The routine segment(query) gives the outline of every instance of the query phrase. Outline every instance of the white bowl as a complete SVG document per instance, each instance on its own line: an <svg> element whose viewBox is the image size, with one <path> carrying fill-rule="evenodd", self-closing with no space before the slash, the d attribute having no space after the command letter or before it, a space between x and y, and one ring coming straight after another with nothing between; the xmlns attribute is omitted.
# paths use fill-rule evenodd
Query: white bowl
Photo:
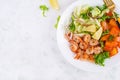
<svg viewBox="0 0 120 80"><path fill-rule="evenodd" d="M106 60L105 62L105 66L103 66L105 67L101 66L88 62L77 60L74 59L74 56L73 51L72 53L69 47L69 44L65 38L64 37L65 30L64 28L67 23L68 25L69 20L71 17L71 13L74 11L75 7L85 5L87 4L91 6L103 5L104 4L102 0L79 0L77 1L68 7L66 11L65 11L61 17L58 27L57 32L57 37L58 45L61 51L63 56L64 56L66 60L76 67L83 70L87 71L96 72L105 71L111 69L111 68L120 64L120 53L119 53L111 58ZM120 1L114 0L114 1L116 5L116 12L119 13L120 13L119 9L118 11Z"/></svg>

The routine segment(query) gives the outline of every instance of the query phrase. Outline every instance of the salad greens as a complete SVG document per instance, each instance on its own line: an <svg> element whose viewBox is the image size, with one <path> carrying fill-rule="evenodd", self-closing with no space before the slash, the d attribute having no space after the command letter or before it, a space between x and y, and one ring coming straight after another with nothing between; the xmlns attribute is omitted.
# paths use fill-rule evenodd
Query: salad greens
<svg viewBox="0 0 120 80"><path fill-rule="evenodd" d="M97 54L94 56L95 60L95 63L100 65L103 66L104 66L104 63L105 59L109 58L110 56L109 57L109 52L103 52L99 54Z"/></svg>
<svg viewBox="0 0 120 80"><path fill-rule="evenodd" d="M78 34L80 33L87 32L91 34L92 34L93 38L99 40L102 34L101 33L103 32L101 28L100 30L100 22L110 18L110 17L104 14L108 11L110 10L106 7L106 5L92 7L88 5L85 5L81 7L77 7L74 11L72 15L72 21L69 25L69 30L74 33L78 33ZM95 35L97 34L98 36Z"/></svg>
<svg viewBox="0 0 120 80"><path fill-rule="evenodd" d="M98 8L102 11L108 8L107 7L104 3L102 6L97 6L97 8Z"/></svg>
<svg viewBox="0 0 120 80"><path fill-rule="evenodd" d="M92 17L94 18L99 16L101 12L102 11L98 8L97 7L93 8L90 12Z"/></svg>
<svg viewBox="0 0 120 80"><path fill-rule="evenodd" d="M73 32L75 31L75 25L73 19L72 21L69 28L70 31Z"/></svg>
<svg viewBox="0 0 120 80"><path fill-rule="evenodd" d="M49 10L49 8L45 5L40 5L40 9L42 10L42 15L45 16L45 12Z"/></svg>
<svg viewBox="0 0 120 80"><path fill-rule="evenodd" d="M89 19L88 15L86 14L88 13L84 13L80 14L80 17L84 19Z"/></svg>

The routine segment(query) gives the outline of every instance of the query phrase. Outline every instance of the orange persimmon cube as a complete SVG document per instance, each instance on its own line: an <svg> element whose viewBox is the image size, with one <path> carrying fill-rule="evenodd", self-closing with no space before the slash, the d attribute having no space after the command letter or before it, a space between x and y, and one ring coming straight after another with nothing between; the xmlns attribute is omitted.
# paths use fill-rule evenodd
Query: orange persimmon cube
<svg viewBox="0 0 120 80"><path fill-rule="evenodd" d="M110 51L110 57L111 57L117 54L118 52L118 51L117 47L116 47L111 50L113 51Z"/></svg>

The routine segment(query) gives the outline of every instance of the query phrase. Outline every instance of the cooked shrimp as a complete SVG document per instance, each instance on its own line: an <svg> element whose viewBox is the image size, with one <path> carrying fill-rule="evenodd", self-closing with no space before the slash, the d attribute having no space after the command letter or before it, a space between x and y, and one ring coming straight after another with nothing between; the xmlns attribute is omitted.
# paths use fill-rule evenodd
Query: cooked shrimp
<svg viewBox="0 0 120 80"><path fill-rule="evenodd" d="M94 53L96 54L100 54L98 53L102 52L102 48L98 46L94 48Z"/></svg>
<svg viewBox="0 0 120 80"><path fill-rule="evenodd" d="M99 44L99 42L95 39L91 39L89 43L91 46L95 46Z"/></svg>
<svg viewBox="0 0 120 80"><path fill-rule="evenodd" d="M83 52L80 48L79 50L78 48L77 53L83 54Z"/></svg>
<svg viewBox="0 0 120 80"><path fill-rule="evenodd" d="M83 51L80 49L78 49L76 53L75 59L79 59L83 54Z"/></svg>
<svg viewBox="0 0 120 80"><path fill-rule="evenodd" d="M89 34L87 34L83 36L83 38L84 42L88 43L89 41L90 43L91 37Z"/></svg>
<svg viewBox="0 0 120 80"><path fill-rule="evenodd" d="M87 55L88 54L93 54L94 52L94 48L92 47L88 48L86 50Z"/></svg>
<svg viewBox="0 0 120 80"><path fill-rule="evenodd" d="M71 51L76 52L78 48L78 44L74 41L73 40L69 41L70 43L70 47Z"/></svg>
<svg viewBox="0 0 120 80"><path fill-rule="evenodd" d="M79 45L80 48L84 50L87 49L88 46L87 45L85 42L81 42Z"/></svg>
<svg viewBox="0 0 120 80"><path fill-rule="evenodd" d="M92 62L94 62L94 56L93 55L89 55L89 60Z"/></svg>
<svg viewBox="0 0 120 80"><path fill-rule="evenodd" d="M70 41L72 39L72 35L74 35L70 32L66 33L65 36L66 40Z"/></svg>
<svg viewBox="0 0 120 80"><path fill-rule="evenodd" d="M80 53L79 53L75 55L74 59L79 59L81 55Z"/></svg>
<svg viewBox="0 0 120 80"><path fill-rule="evenodd" d="M84 60L88 60L89 56L86 52L85 54L84 52L83 57Z"/></svg>
<svg viewBox="0 0 120 80"><path fill-rule="evenodd" d="M73 40L77 42L78 43L82 42L82 41L81 37L80 37L76 35L74 35L73 38Z"/></svg>

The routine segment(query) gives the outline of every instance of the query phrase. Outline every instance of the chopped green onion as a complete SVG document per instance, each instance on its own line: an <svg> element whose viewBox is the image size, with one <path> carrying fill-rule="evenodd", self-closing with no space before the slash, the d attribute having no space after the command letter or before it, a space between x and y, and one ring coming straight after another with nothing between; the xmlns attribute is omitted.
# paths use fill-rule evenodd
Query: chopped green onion
<svg viewBox="0 0 120 80"><path fill-rule="evenodd" d="M57 29L59 21L61 17L62 16L58 16L57 19L57 21L54 27Z"/></svg>

